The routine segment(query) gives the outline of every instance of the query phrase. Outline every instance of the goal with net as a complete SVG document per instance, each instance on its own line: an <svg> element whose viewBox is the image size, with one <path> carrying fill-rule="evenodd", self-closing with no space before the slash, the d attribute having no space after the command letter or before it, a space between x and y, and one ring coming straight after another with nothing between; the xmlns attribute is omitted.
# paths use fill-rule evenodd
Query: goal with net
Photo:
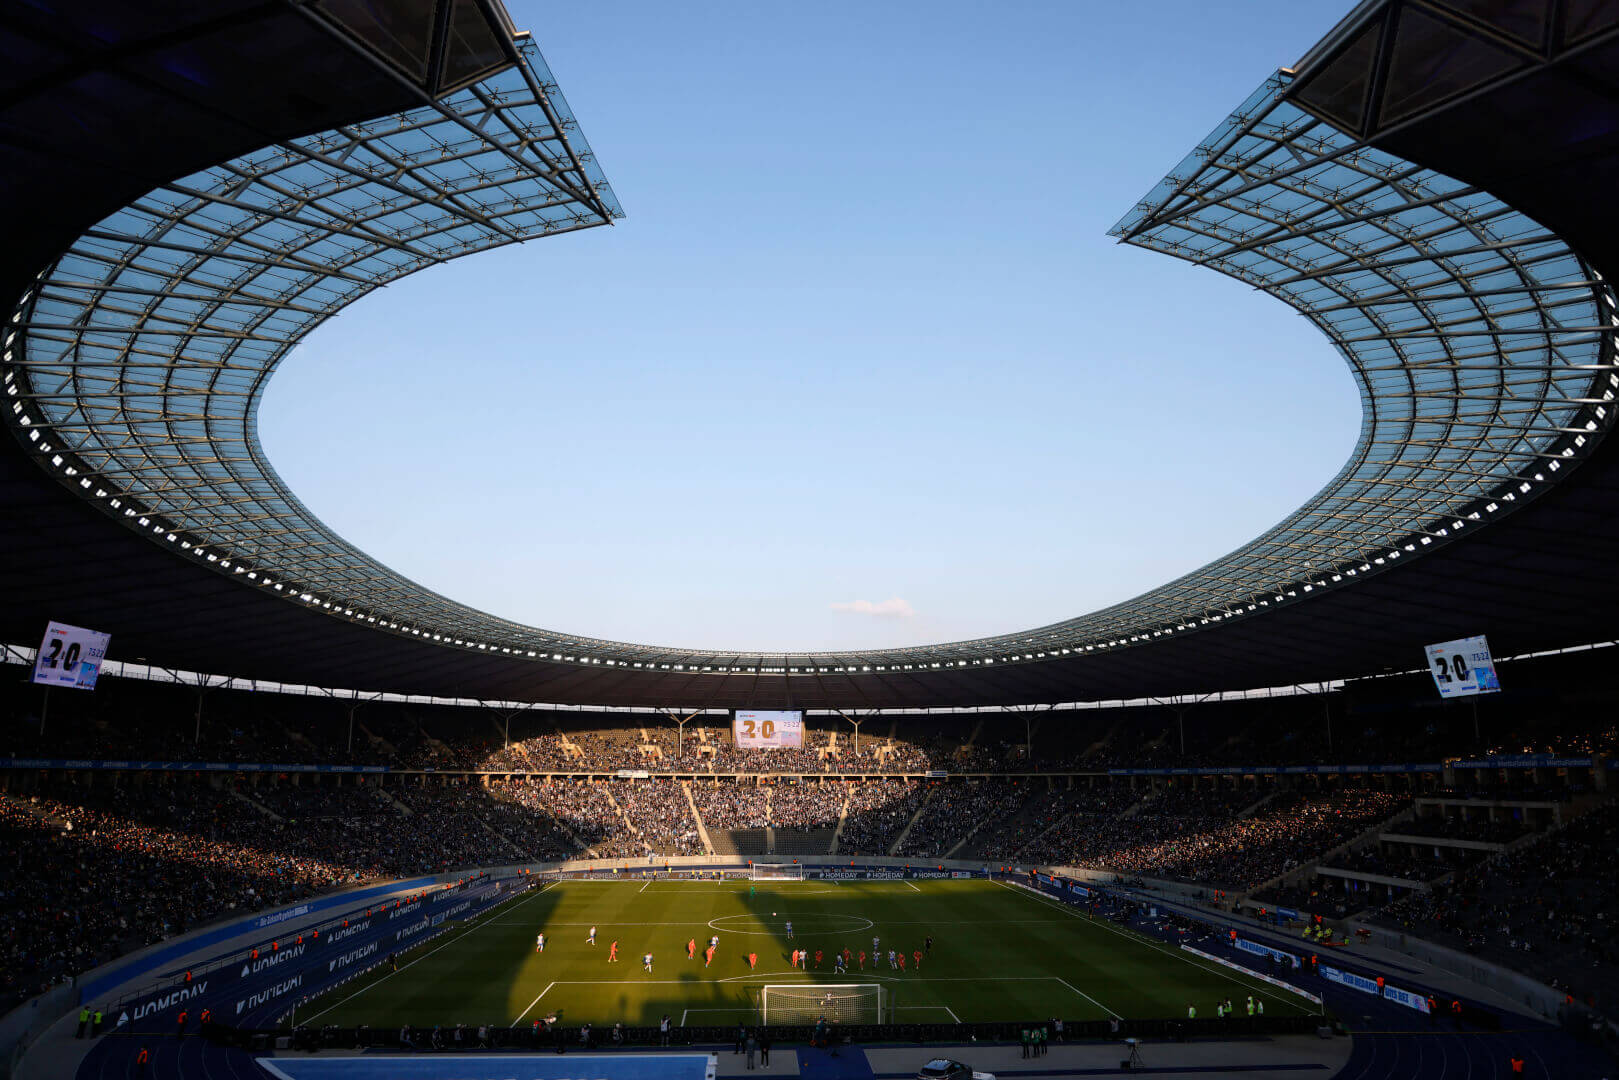
<svg viewBox="0 0 1619 1080"><path fill-rule="evenodd" d="M751 879L756 881L767 880L793 880L800 881L804 880L803 866L796 864L767 864L753 863L751 867Z"/></svg>
<svg viewBox="0 0 1619 1080"><path fill-rule="evenodd" d="M884 1022L885 987L874 984L788 984L766 985L761 988L760 1012L762 1023L783 1025L812 1024L824 1017L828 1022L844 1024L855 1023L875 1024Z"/></svg>

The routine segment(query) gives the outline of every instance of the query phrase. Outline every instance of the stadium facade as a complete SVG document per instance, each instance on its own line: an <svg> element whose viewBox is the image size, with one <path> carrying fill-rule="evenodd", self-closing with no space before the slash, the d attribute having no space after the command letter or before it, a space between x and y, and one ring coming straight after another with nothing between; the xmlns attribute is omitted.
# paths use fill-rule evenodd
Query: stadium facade
<svg viewBox="0 0 1619 1080"><path fill-rule="evenodd" d="M612 223L622 212L539 54L493 0L391 4L388 18L347 3L219 4L191 17L91 3L77 15L14 13L3 135L18 162L2 177L13 240L0 255L6 438L0 460L7 552L0 634L29 642L50 618L112 632L117 654L223 674L378 690L597 705L875 707L1010 704L1191 693L1366 675L1416 666L1423 643L1483 632L1506 654L1610 639L1607 611L1619 597L1619 452L1613 448L1619 260L1619 4L1492 5L1386 0L1362 4L1293 68L1275 73L1113 228L1115 237L1222 271L1295 307L1325 333L1354 373L1364 413L1360 439L1338 475L1288 518L1235 552L1124 604L1024 633L906 649L806 654L676 649L591 639L512 623L441 597L388 569L322 524L279 479L255 437L255 410L275 366L304 335L352 301L410 272L500 245Z"/></svg>

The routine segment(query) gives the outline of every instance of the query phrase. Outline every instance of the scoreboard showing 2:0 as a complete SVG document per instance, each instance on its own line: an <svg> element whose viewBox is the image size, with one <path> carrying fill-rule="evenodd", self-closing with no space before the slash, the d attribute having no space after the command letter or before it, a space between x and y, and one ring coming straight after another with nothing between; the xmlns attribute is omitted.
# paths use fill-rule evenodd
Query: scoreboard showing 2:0
<svg viewBox="0 0 1619 1080"><path fill-rule="evenodd" d="M1501 688L1485 636L1475 636L1426 646L1426 652L1430 671L1442 698L1468 696L1483 693L1499 692Z"/></svg>
<svg viewBox="0 0 1619 1080"><path fill-rule="evenodd" d="M741 749L792 747L803 747L802 711L741 711L733 714L733 741L735 746Z"/></svg>
<svg viewBox="0 0 1619 1080"><path fill-rule="evenodd" d="M110 640L110 635L53 621L48 626L36 658L32 681L49 687L56 686L86 689L93 689Z"/></svg>

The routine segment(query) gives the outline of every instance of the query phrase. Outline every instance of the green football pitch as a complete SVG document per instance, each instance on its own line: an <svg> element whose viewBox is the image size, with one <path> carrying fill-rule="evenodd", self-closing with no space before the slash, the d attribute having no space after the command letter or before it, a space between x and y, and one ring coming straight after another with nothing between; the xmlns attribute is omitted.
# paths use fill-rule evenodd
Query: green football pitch
<svg viewBox="0 0 1619 1080"><path fill-rule="evenodd" d="M386 965L299 1008L298 1023L352 1025L516 1024L555 1014L563 1024L655 1024L665 1012L679 1025L724 1025L758 1020L759 988L768 984L879 983L884 989L884 1019L895 1022L1010 1021L1059 1017L1068 1020L1184 1017L1189 1004L1207 1018L1222 999L1263 1001L1267 1016L1315 1011L1306 1000L1025 890L985 880L804 882L567 880L519 898L396 959L397 972ZM890 970L886 953L892 948L914 953L930 934L934 943L919 969ZM863 971L856 960L845 975L833 973L833 953L845 949L868 954ZM792 971L788 958L795 945L810 952L809 971ZM705 967L702 950L715 934L720 940L713 964ZM881 965L871 957L873 936L880 938ZM697 958L686 959L686 941L697 939ZM537 932L548 936L543 954L534 950ZM618 963L608 962L610 943L619 944ZM654 956L652 973L643 971L642 955ZM596 945L586 942L592 925L598 928ZM748 968L748 953L757 953L757 969Z"/></svg>

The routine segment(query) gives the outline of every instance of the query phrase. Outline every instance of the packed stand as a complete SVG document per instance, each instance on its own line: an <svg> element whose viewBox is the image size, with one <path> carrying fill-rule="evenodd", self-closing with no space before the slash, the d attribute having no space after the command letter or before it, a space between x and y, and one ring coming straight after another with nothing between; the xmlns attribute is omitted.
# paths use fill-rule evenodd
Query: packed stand
<svg viewBox="0 0 1619 1080"><path fill-rule="evenodd" d="M817 784L801 783L797 784L778 784L770 789L770 815L772 823L779 828L822 828L835 826L843 806L847 786L840 783Z"/></svg>
<svg viewBox="0 0 1619 1080"><path fill-rule="evenodd" d="M1016 817L1028 796L1027 787L996 780L945 784L938 787L895 853L902 856L944 857L981 824Z"/></svg>
<svg viewBox="0 0 1619 1080"><path fill-rule="evenodd" d="M847 815L839 843L839 853L886 855L921 803L931 789L913 779L892 779L859 784L851 792Z"/></svg>
<svg viewBox="0 0 1619 1080"><path fill-rule="evenodd" d="M1053 860L1067 865L1182 880L1232 889L1249 888L1296 867L1395 812L1404 800L1400 797L1372 790L1313 796L1291 792L1279 794L1247 818L1237 816L1244 803L1254 800L1251 792L1166 793L1140 812L1096 822L1095 827L1078 836L1066 859Z"/></svg>
<svg viewBox="0 0 1619 1080"><path fill-rule="evenodd" d="M1614 931L1619 922L1619 804L1609 803L1517 850L1497 854L1428 892L1415 893L1383 910L1374 920L1531 974L1610 1013L1619 1007L1619 948Z"/></svg>
<svg viewBox="0 0 1619 1080"><path fill-rule="evenodd" d="M1130 789L1074 789L1061 792L1039 805L1005 833L1005 838L999 847L983 846L983 854L1004 860L1014 860L1045 865L1065 865L1084 838L1137 802L1141 797Z"/></svg>
<svg viewBox="0 0 1619 1080"><path fill-rule="evenodd" d="M1422 882L1432 881L1480 861L1482 853L1465 849L1447 848L1433 848L1426 851L1401 850L1405 845L1371 846L1358 851L1343 851L1324 860L1321 865L1351 872Z"/></svg>
<svg viewBox="0 0 1619 1080"><path fill-rule="evenodd" d="M703 848L683 787L678 783L665 780L620 785L616 796L628 820L650 851L662 855L683 855L702 854Z"/></svg>

